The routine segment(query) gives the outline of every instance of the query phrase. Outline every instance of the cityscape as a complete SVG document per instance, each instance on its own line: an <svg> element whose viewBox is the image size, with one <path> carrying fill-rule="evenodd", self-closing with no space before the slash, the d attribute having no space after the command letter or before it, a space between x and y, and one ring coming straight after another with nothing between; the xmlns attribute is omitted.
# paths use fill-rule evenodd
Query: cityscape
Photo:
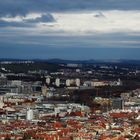
<svg viewBox="0 0 140 140"><path fill-rule="evenodd" d="M123 140L128 139L135 140L139 140L140 128L140 63L133 65L126 62L104 62L92 61L88 62L82 61L70 61L58 60L53 60L11 60L1 60L0 64L1 68L0 85L0 139L3 140L7 139L16 140L91 140Z"/></svg>
<svg viewBox="0 0 140 140"><path fill-rule="evenodd" d="M140 0L0 0L0 140L140 140Z"/></svg>

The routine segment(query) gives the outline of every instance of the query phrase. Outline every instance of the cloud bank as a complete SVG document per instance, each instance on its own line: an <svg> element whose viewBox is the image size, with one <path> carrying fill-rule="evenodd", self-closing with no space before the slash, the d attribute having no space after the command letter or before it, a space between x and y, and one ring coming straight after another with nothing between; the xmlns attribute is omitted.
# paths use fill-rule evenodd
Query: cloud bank
<svg viewBox="0 0 140 140"><path fill-rule="evenodd" d="M77 50L82 48L83 52L79 52L84 55L85 51L90 48L90 51L87 52L92 55L91 48L109 48L108 51L112 48L140 48L140 5L140 0L6 0L2 1L0 1L0 55L10 56L11 53L5 50L10 50L14 47L13 56L15 51L18 57L18 54L25 55L28 51L28 47L31 53L33 49L35 54L29 53L28 57L31 54L37 57L41 56L43 54L44 57L48 55L53 57L57 56L57 52L59 52L59 56L66 56L76 48ZM137 58L139 57L137 51L130 56L132 51L129 51L129 55L125 55L132 58L135 57L136 52L137 54ZM67 48L70 51L66 51ZM119 51L118 53L118 59L119 57ZM35 52L34 48L37 50Z"/></svg>
<svg viewBox="0 0 140 140"><path fill-rule="evenodd" d="M138 0L5 0L1 0L0 3L0 16L15 16L20 15L24 16L29 13L40 12L45 12L66 11L70 11L93 10L114 10L112 9L121 10L140 10L140 1Z"/></svg>

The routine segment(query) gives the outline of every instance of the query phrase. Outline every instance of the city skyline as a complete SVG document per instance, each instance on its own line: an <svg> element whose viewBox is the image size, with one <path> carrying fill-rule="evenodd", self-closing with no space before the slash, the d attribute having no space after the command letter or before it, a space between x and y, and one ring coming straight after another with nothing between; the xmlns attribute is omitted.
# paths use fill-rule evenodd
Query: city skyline
<svg viewBox="0 0 140 140"><path fill-rule="evenodd" d="M33 0L6 0L0 2L0 58L14 58L33 59L37 58L44 59L56 58L65 59L77 59L81 60L88 59L134 59L139 60L140 58L139 54L140 48L140 26L139 28L140 20L140 11L139 4L140 6L140 1L136 0L117 0L119 1L111 0L107 0L104 2L101 0L79 0L75 1L61 0L60 1L54 0L47 0L49 1L41 0L37 1Z"/></svg>

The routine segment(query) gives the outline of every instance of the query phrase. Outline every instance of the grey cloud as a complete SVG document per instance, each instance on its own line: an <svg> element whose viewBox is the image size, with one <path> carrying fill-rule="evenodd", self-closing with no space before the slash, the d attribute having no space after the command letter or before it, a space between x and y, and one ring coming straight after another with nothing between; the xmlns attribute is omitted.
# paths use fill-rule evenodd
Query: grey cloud
<svg viewBox="0 0 140 140"><path fill-rule="evenodd" d="M81 47L85 48L89 47L92 48L101 47L120 48L139 48L140 44L140 36L134 36L127 34L121 33L123 32L118 33L102 34L98 34L91 36L64 36L55 35L51 36L51 35L34 34L29 34L30 30L26 33L27 32L23 29L22 31L18 32L18 30L14 30L6 32L3 28L3 31L0 31L0 34L3 34L3 38L2 36L0 42L10 43L14 43L22 45L27 45L34 46L34 45L38 46L42 46L59 47L57 48L66 47ZM12 36L15 34L16 34L16 36Z"/></svg>
<svg viewBox="0 0 140 140"><path fill-rule="evenodd" d="M30 27L32 25L22 22L9 22L2 20L0 20L0 27Z"/></svg>
<svg viewBox="0 0 140 140"><path fill-rule="evenodd" d="M97 10L110 10L114 9L123 10L140 10L140 0L5 0L1 0L0 3L0 16L13 16L20 15L24 16L28 13L33 12L40 12L57 11L61 11L78 10L84 10L88 9Z"/></svg>
<svg viewBox="0 0 140 140"><path fill-rule="evenodd" d="M104 18L105 16L102 12L98 12L95 16L94 14L94 17L99 18Z"/></svg>
<svg viewBox="0 0 140 140"><path fill-rule="evenodd" d="M34 26L38 23L40 22L45 23L52 22L56 22L55 18L50 14L49 13L47 14L43 14L42 16L35 19L28 19L21 21L23 22L19 22L11 21L13 22L7 21L3 21L5 20L0 19L0 27L30 27Z"/></svg>
<svg viewBox="0 0 140 140"><path fill-rule="evenodd" d="M109 34L94 36L78 36L80 37L75 36L71 37L70 35L69 37L63 36L31 36L25 36L21 34L21 35L9 37L8 36L4 38L4 36L0 41L0 56L5 58L6 57L32 58L49 58L47 57L56 58L83 59L89 59L93 58L104 59L123 59L121 58L130 59L140 59L139 50L140 52L139 44L137 43L132 43L140 40L140 36L136 36L136 38L128 35L126 34L120 33L118 34ZM126 44L121 42L125 40ZM79 54L80 52L80 55L76 55Z"/></svg>
<svg viewBox="0 0 140 140"><path fill-rule="evenodd" d="M30 22L31 23L44 22L56 22L55 18L52 16L54 15L52 15L48 13L49 14L43 14L42 16L35 19L30 19L25 21L29 23Z"/></svg>

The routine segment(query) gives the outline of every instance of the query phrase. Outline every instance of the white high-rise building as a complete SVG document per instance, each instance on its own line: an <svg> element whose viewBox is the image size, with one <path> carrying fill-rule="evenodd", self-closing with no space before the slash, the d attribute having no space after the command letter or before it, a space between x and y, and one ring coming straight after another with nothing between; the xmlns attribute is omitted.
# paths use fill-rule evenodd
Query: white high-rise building
<svg viewBox="0 0 140 140"><path fill-rule="evenodd" d="M49 85L51 81L49 76L48 78L47 76L46 80L46 84Z"/></svg>
<svg viewBox="0 0 140 140"><path fill-rule="evenodd" d="M54 110L55 112L54 111L55 115L56 116L58 116L56 115L60 113L60 110L57 106Z"/></svg>
<svg viewBox="0 0 140 140"><path fill-rule="evenodd" d="M72 80L68 79L66 81L66 86L70 86L71 85L71 81Z"/></svg>
<svg viewBox="0 0 140 140"><path fill-rule="evenodd" d="M122 85L122 81L119 79L118 78L117 85L120 86Z"/></svg>
<svg viewBox="0 0 140 140"><path fill-rule="evenodd" d="M79 87L80 85L80 79L78 77L75 81L76 86Z"/></svg>
<svg viewBox="0 0 140 140"><path fill-rule="evenodd" d="M80 69L76 69L76 72L79 73L80 73Z"/></svg>
<svg viewBox="0 0 140 140"><path fill-rule="evenodd" d="M45 97L47 94L48 90L46 86L42 86L42 93Z"/></svg>
<svg viewBox="0 0 140 140"><path fill-rule="evenodd" d="M27 114L26 119L29 121L33 120L34 117L33 110L29 108L27 111Z"/></svg>
<svg viewBox="0 0 140 140"><path fill-rule="evenodd" d="M55 84L58 88L60 85L60 79L58 77L55 81Z"/></svg>
<svg viewBox="0 0 140 140"><path fill-rule="evenodd" d="M21 86L22 85L22 81L20 80L12 80L11 83L12 86Z"/></svg>

